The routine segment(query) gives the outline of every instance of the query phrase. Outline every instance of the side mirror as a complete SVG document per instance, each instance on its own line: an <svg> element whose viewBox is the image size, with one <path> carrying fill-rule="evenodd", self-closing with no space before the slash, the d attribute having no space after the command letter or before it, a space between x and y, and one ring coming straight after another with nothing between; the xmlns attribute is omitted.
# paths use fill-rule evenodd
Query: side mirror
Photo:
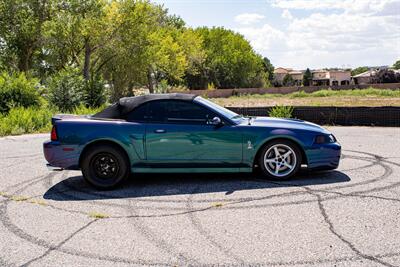
<svg viewBox="0 0 400 267"><path fill-rule="evenodd" d="M211 121L210 125L211 124L215 126L218 126L222 124L222 122L220 118L218 117L214 117Z"/></svg>

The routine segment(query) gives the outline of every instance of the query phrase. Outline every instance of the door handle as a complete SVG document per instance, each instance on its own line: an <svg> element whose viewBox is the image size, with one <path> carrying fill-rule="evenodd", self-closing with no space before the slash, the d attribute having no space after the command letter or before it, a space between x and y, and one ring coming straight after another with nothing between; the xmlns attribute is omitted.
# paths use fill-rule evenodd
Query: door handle
<svg viewBox="0 0 400 267"><path fill-rule="evenodd" d="M153 131L156 133L164 133L167 131L164 129L157 129Z"/></svg>

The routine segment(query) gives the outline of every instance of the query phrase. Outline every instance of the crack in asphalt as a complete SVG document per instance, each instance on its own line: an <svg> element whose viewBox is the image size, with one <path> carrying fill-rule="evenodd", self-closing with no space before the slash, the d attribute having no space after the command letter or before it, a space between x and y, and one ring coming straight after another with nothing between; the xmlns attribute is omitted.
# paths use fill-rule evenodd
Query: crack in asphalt
<svg viewBox="0 0 400 267"><path fill-rule="evenodd" d="M330 232L343 242L345 244L354 252L360 257L368 260L373 261L382 265L390 267L395 267L395 266L382 260L375 257L362 252L358 249L357 249L355 245L338 233L329 217L323 204L323 200L322 200L320 195L316 193L312 190L308 188L305 188L309 193L317 197L318 201L318 206L321 214L326 224L328 225Z"/></svg>
<svg viewBox="0 0 400 267"><path fill-rule="evenodd" d="M52 251L57 250L75 236L87 228L92 224L98 220L99 219L96 219L89 222L75 231L62 241L56 245L54 246L50 246L46 252L39 256L32 259L25 263L20 266L22 267L26 267L39 260L42 259L51 253Z"/></svg>
<svg viewBox="0 0 400 267"><path fill-rule="evenodd" d="M242 258L234 254L228 249L216 242L212 236L202 225L200 221L194 212L188 212L187 215L194 229L210 243L226 256L234 260L240 264L241 265L245 265L246 263ZM186 205L187 209L190 210L194 210L193 208L193 204L192 200L193 196L198 190L200 187L199 185L194 188L193 193L189 196L189 200Z"/></svg>

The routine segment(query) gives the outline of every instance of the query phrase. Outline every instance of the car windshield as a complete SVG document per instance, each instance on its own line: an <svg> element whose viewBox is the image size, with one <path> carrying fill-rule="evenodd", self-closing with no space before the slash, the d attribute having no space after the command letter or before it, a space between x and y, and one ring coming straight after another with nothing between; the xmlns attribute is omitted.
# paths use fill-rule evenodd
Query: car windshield
<svg viewBox="0 0 400 267"><path fill-rule="evenodd" d="M236 113L230 110L216 104L208 100L201 97L197 97L196 96L195 101L204 105L208 107L227 118L236 122L237 122L243 119L243 116Z"/></svg>

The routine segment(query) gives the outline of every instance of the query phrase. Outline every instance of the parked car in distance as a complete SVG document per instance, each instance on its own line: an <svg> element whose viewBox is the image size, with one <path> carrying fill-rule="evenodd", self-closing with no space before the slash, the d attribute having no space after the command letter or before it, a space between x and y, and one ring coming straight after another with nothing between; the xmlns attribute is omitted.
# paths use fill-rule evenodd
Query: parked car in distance
<svg viewBox="0 0 400 267"><path fill-rule="evenodd" d="M341 146L330 132L315 124L295 119L285 119L265 117L244 117L199 96L188 94L152 94L143 96L122 98L116 103L92 116L56 115L52 119L51 139L43 144L45 157L50 168L82 170L84 179L90 184L101 189L109 189L118 186L132 173L225 172L250 172L259 167L266 178L284 180L294 176L303 164L310 169L334 169L338 167L341 153Z"/></svg>

